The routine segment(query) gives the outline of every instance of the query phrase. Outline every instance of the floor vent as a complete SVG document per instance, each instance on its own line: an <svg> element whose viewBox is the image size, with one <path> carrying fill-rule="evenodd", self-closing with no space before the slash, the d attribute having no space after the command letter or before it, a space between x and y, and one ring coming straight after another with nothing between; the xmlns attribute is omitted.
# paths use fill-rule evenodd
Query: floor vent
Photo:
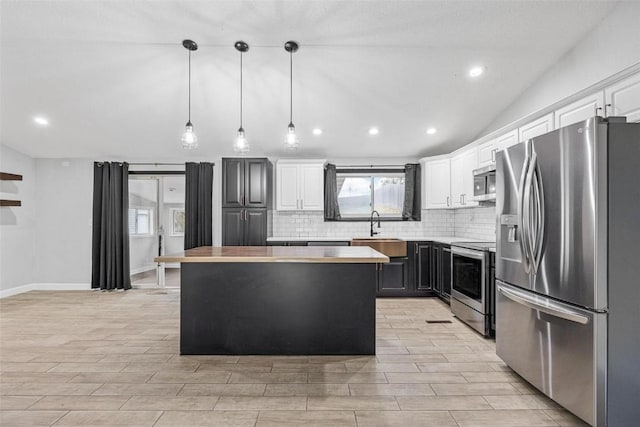
<svg viewBox="0 0 640 427"><path fill-rule="evenodd" d="M452 323L452 321L450 320L426 320L425 322L429 324L439 324Z"/></svg>

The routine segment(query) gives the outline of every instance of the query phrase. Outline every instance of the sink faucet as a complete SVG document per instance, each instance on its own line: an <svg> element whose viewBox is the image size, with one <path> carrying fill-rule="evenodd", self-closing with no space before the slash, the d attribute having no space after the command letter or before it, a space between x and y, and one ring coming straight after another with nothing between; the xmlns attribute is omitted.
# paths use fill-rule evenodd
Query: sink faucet
<svg viewBox="0 0 640 427"><path fill-rule="evenodd" d="M373 217L375 213L377 216L377 228L381 227L380 221L380 217L379 213L375 210L373 210L371 214L370 221L370 236L372 237L375 235L380 234L380 232L374 232L374 225L373 227L374 222L374 218Z"/></svg>

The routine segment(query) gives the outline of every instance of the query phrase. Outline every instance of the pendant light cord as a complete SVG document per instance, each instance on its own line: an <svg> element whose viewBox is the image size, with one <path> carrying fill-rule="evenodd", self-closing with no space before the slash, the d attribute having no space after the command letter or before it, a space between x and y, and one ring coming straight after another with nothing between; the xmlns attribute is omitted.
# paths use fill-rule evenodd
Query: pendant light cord
<svg viewBox="0 0 640 427"><path fill-rule="evenodd" d="M294 123L292 121L292 57L293 51L290 51L290 123Z"/></svg>
<svg viewBox="0 0 640 427"><path fill-rule="evenodd" d="M243 123L242 118L243 120L243 53L241 50L240 55L240 128L243 128Z"/></svg>
<svg viewBox="0 0 640 427"><path fill-rule="evenodd" d="M191 86L191 50L189 50L188 55L189 55L188 64L188 122L190 123L191 100L191 94L190 90Z"/></svg>

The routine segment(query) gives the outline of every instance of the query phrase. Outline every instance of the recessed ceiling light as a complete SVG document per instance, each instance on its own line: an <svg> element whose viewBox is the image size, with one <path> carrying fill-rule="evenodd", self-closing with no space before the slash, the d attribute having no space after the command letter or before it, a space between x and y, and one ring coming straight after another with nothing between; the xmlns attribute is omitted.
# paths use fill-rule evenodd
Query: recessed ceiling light
<svg viewBox="0 0 640 427"><path fill-rule="evenodd" d="M318 128L314 128L312 132L315 135L321 135L323 133L322 129Z"/></svg>
<svg viewBox="0 0 640 427"><path fill-rule="evenodd" d="M483 66L473 66L469 71L469 76L472 77L478 77L484 73L485 69Z"/></svg>
<svg viewBox="0 0 640 427"><path fill-rule="evenodd" d="M373 127L369 129L368 133L371 135L378 135L379 133L379 129L377 127Z"/></svg>
<svg viewBox="0 0 640 427"><path fill-rule="evenodd" d="M33 119L35 123L41 126L45 126L49 125L49 120L45 117L41 116L37 116L33 118Z"/></svg>
<svg viewBox="0 0 640 427"><path fill-rule="evenodd" d="M426 132L428 135L432 135L436 133L437 131L437 129L433 127L429 128L428 128Z"/></svg>

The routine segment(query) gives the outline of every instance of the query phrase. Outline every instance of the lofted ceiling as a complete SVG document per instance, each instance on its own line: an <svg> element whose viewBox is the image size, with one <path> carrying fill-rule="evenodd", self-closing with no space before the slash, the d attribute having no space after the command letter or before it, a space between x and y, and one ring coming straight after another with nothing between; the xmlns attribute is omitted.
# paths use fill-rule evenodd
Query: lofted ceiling
<svg viewBox="0 0 640 427"><path fill-rule="evenodd" d="M245 40L251 48L244 58L244 126L254 155L341 158L360 157L403 158L448 152L469 142L557 60L596 27L615 6L615 2L575 1L150 1L21 1L1 1L1 142L34 157L68 157L183 160L234 155L231 145L239 124L239 54L233 47L235 40ZM181 149L180 137L187 119L187 52L180 43L189 37L200 45L192 57L192 119L201 147L191 152ZM294 155L284 149L283 141L289 119L289 56L282 47L286 40L298 40L301 49L293 56L293 117L302 145ZM475 81L466 74L475 63L485 65L486 73ZM32 122L36 115L47 116L51 125L41 128ZM366 130L376 125L381 133L371 137ZM322 127L323 135L312 135L313 127ZM429 126L439 130L433 136L425 133Z"/></svg>

